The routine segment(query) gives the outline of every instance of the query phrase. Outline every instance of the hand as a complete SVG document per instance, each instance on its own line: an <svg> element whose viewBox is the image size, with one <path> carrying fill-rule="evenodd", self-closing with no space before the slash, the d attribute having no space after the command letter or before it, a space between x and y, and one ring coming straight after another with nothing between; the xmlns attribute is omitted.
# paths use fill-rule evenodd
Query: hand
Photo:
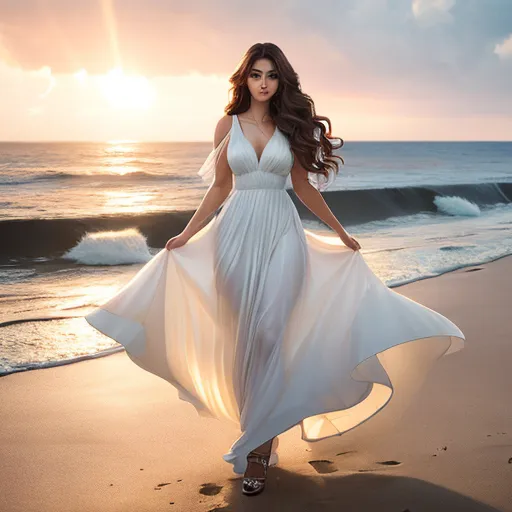
<svg viewBox="0 0 512 512"><path fill-rule="evenodd" d="M355 251L359 250L361 247L358 241L354 238L347 234L343 234L345 235L340 235L340 237L344 244Z"/></svg>
<svg viewBox="0 0 512 512"><path fill-rule="evenodd" d="M171 250L179 247L185 245L188 241L189 239L190 238L182 233L180 233L180 234L168 240L165 246L166 249L170 251Z"/></svg>

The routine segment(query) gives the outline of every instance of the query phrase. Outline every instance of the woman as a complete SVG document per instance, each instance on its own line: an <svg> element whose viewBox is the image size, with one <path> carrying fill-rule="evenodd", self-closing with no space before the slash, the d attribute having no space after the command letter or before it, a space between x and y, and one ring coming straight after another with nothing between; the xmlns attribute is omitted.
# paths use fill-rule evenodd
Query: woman
<svg viewBox="0 0 512 512"><path fill-rule="evenodd" d="M325 190L335 179L340 158L332 152L343 145L342 139L333 139L322 122L330 119L316 115L312 99L302 92L298 78L282 51L272 43L252 45L231 78L233 96L215 130L214 148L197 174L212 184L183 232L169 240L164 248L118 294L86 317L90 324L124 345L129 356L136 364L176 386L180 398L193 404L200 414L234 422L242 432L225 457L236 473L244 473L242 493L253 496L264 489L268 465L277 464L277 436L295 425L300 425L304 441L315 441L347 432L379 412L397 391L402 401L410 399L437 358L462 348L464 336L458 327L440 314L391 290L369 269L359 251L360 243L351 237L330 211L319 191ZM298 213L285 188L288 175L296 195L320 219L335 231L337 236L319 236L303 228Z"/></svg>

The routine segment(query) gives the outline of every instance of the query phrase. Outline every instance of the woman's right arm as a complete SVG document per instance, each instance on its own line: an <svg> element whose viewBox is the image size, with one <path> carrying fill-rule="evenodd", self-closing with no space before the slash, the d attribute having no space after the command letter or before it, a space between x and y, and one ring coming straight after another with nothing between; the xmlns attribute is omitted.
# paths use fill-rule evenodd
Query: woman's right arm
<svg viewBox="0 0 512 512"><path fill-rule="evenodd" d="M227 144L220 154L215 169L215 176L213 181L203 198L199 206L183 231L178 235L170 239L166 244L166 249L170 250L185 244L188 240L204 226L209 218L224 202L232 189L233 183L232 172L227 161ZM214 147L216 148L228 133L231 127L232 117L226 114L217 124L214 136Z"/></svg>

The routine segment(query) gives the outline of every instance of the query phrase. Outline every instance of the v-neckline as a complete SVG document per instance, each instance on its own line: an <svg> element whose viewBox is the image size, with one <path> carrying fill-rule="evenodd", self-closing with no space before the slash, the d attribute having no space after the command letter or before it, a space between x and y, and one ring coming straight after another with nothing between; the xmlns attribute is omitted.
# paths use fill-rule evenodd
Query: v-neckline
<svg viewBox="0 0 512 512"><path fill-rule="evenodd" d="M272 135L268 140L264 148L263 149L259 159L255 149L251 142L247 138L244 133L240 124L237 114L233 114L236 118L240 132L241 132L242 136L247 142L251 148L259 166L263 158L265 152L270 143L276 134L278 129L276 124L274 131Z"/></svg>

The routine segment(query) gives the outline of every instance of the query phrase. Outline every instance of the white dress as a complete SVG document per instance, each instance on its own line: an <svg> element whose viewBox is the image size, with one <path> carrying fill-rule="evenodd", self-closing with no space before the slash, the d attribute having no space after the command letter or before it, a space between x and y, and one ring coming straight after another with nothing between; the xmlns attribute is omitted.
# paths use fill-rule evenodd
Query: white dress
<svg viewBox="0 0 512 512"><path fill-rule="evenodd" d="M234 422L242 432L224 458L237 474L245 471L248 452L299 423L304 441L315 441L347 432L376 414L396 395L410 400L433 364L441 356L461 349L465 338L459 327L442 315L389 289L368 267L361 253L346 247L337 235L321 236L303 228L297 211L284 186L294 162L288 139L277 127L258 161L255 150L242 131L236 114L232 116L232 127L221 143L212 151L198 173L205 181L213 179L217 160L227 143L227 158L236 183L219 214L182 246L170 251L162 249L117 294L85 317L94 328L122 344L130 358L139 366L176 386L180 398L192 404L200 414ZM311 183L321 187L318 175L309 174Z"/></svg>

